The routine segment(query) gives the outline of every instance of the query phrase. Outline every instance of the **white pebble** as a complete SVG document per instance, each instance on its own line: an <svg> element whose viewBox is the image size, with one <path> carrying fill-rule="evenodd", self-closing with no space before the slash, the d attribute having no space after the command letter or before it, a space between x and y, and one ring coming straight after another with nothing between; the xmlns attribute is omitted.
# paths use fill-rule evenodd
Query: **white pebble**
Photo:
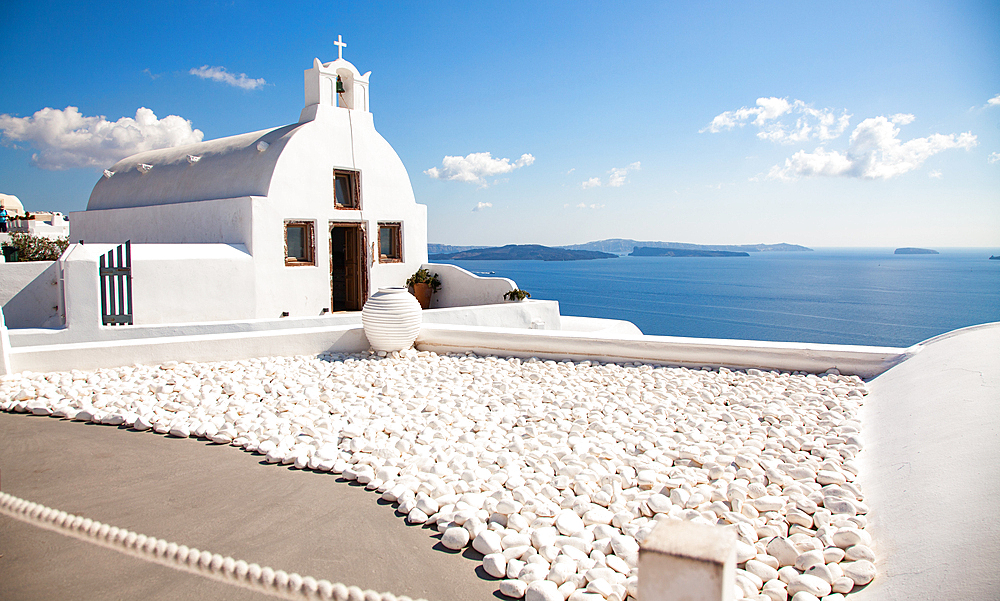
<svg viewBox="0 0 1000 601"><path fill-rule="evenodd" d="M505 578L507 567L507 561L502 553L492 553L484 556L483 563L484 570L490 575L496 578Z"/></svg>
<svg viewBox="0 0 1000 601"><path fill-rule="evenodd" d="M503 549L501 543L501 539L500 535L493 531L489 530L483 530L474 539L472 545L474 549L484 555L496 553L501 553Z"/></svg>
<svg viewBox="0 0 1000 601"><path fill-rule="evenodd" d="M876 570L875 566L871 561L865 560L850 562L844 562L840 564L845 576L851 579L856 585L861 586L867 584L873 580L876 574Z"/></svg>
<svg viewBox="0 0 1000 601"><path fill-rule="evenodd" d="M520 598L524 596L528 586L526 582L516 579L509 579L505 580L501 580L499 586L500 593L512 598Z"/></svg>
<svg viewBox="0 0 1000 601"><path fill-rule="evenodd" d="M451 527L444 531L441 539L442 545L452 550L459 550L463 548L468 544L470 537L469 531L462 527Z"/></svg>
<svg viewBox="0 0 1000 601"><path fill-rule="evenodd" d="M804 591L816 597L823 597L831 593L831 585L823 579L805 574L800 574L789 581L787 585L787 592L793 596L800 591Z"/></svg>
<svg viewBox="0 0 1000 601"><path fill-rule="evenodd" d="M563 601L563 595L559 592L557 583L548 580L537 580L528 585L525 594L525 601Z"/></svg>

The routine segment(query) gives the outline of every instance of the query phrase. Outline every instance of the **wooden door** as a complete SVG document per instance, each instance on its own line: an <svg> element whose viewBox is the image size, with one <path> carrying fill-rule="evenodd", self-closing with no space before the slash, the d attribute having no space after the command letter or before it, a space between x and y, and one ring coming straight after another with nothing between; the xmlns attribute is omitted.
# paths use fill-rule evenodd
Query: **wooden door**
<svg viewBox="0 0 1000 601"><path fill-rule="evenodd" d="M331 231L331 290L333 311L360 311L368 295L368 277L366 257L366 236L362 225L355 223L332 224Z"/></svg>

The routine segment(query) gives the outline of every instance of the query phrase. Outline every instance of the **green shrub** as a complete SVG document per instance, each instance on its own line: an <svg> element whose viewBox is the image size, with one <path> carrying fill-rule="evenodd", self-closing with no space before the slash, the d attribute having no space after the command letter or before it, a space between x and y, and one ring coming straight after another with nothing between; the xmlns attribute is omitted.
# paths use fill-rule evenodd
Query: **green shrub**
<svg viewBox="0 0 1000 601"><path fill-rule="evenodd" d="M524 290L518 289L514 289L504 293L504 299L509 301L518 302L531 297L530 293Z"/></svg>
<svg viewBox="0 0 1000 601"><path fill-rule="evenodd" d="M441 288L441 283L438 274L431 274L427 269L421 268L406 280L406 287L412 287L418 283L428 284L435 293Z"/></svg>
<svg viewBox="0 0 1000 601"><path fill-rule="evenodd" d="M4 246L13 246L17 251L17 261L21 262L34 261L53 261L58 259L68 246L69 242L67 238L52 239L25 233L11 233L9 242Z"/></svg>

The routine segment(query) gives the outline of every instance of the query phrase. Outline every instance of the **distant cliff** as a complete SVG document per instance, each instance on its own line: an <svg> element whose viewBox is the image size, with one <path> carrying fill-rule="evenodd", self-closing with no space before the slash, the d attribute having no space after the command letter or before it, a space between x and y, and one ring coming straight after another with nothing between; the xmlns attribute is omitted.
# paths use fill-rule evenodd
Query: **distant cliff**
<svg viewBox="0 0 1000 601"><path fill-rule="evenodd" d="M428 254L431 255L446 254L484 248L489 248L485 245L473 246L461 246L432 243L427 243Z"/></svg>
<svg viewBox="0 0 1000 601"><path fill-rule="evenodd" d="M743 252L796 252L813 251L807 247L785 243L773 244L735 245L703 245L684 243L652 241L638 241L630 239L620 239L616 238L560 247L572 250L588 250L614 253L619 255L630 254L635 247L656 248L666 248L684 250L720 251Z"/></svg>
<svg viewBox="0 0 1000 601"><path fill-rule="evenodd" d="M644 256L648 257L661 256L686 257L749 257L749 252L731 251L707 250L697 250L666 248L635 247L629 256Z"/></svg>
<svg viewBox="0 0 1000 601"><path fill-rule="evenodd" d="M940 252L930 249L919 248L911 247L903 247L901 248L897 248L893 254L900 255L924 254L931 255L936 255Z"/></svg>
<svg viewBox="0 0 1000 601"><path fill-rule="evenodd" d="M429 256L429 261L452 260L531 260L554 261L567 261L617 258L616 254L594 251L572 250L535 245L507 245L502 247L481 248L449 253L433 254Z"/></svg>

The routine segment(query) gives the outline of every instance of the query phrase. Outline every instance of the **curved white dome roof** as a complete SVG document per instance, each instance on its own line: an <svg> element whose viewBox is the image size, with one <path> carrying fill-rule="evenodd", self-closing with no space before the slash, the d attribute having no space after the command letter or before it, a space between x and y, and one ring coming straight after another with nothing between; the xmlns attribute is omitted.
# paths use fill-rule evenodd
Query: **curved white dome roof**
<svg viewBox="0 0 1000 601"><path fill-rule="evenodd" d="M87 206L88 210L136 207L248 196L267 196L275 164L288 141L303 124L298 123L283 127L244 134L183 146L140 153L123 159L110 168L94 187Z"/></svg>

